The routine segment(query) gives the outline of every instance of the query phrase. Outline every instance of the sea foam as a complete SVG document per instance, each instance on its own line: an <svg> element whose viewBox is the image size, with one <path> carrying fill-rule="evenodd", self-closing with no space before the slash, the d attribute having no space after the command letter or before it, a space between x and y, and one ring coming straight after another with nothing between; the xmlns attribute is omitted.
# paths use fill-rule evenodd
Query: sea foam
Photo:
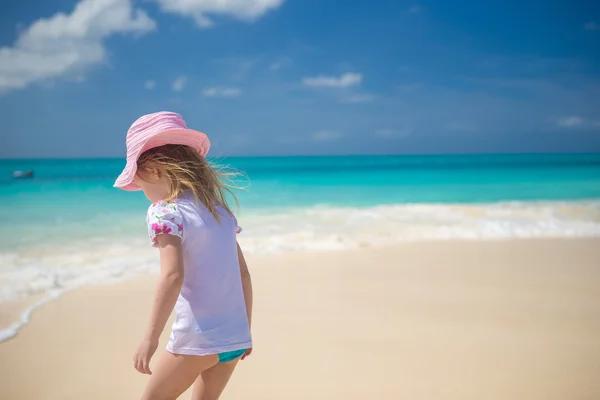
<svg viewBox="0 0 600 400"><path fill-rule="evenodd" d="M517 202L486 204L424 204L384 205L366 208L336 207L321 206L274 211L264 209L245 212L238 218L245 229L238 240L246 253L263 254L308 251L330 251L390 245L411 241L446 240L496 240L500 239L600 237L600 201L579 202ZM18 321L0 331L0 341L11 338L25 325L36 308L68 291L87 285L117 281L159 270L157 250L151 248L145 237L139 237L139 231L120 230L117 234L105 234L111 230L98 229L98 221L93 228L102 235L91 234L79 239L58 236L42 244L0 253L0 302L31 298L41 298L25 310Z"/></svg>

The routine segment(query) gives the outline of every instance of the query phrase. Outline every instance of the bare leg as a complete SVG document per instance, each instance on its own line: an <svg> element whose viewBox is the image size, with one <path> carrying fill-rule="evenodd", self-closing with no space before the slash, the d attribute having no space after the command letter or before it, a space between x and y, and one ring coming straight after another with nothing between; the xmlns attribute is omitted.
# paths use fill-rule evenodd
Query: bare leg
<svg viewBox="0 0 600 400"><path fill-rule="evenodd" d="M164 351L153 373L142 397L142 400L172 400L176 399L189 388L199 375L204 371L216 365L219 359L218 355L201 356L179 355L174 354Z"/></svg>
<svg viewBox="0 0 600 400"><path fill-rule="evenodd" d="M239 360L237 359L227 363L220 363L204 371L199 375L194 384L192 399L195 400L218 400L230 378Z"/></svg>

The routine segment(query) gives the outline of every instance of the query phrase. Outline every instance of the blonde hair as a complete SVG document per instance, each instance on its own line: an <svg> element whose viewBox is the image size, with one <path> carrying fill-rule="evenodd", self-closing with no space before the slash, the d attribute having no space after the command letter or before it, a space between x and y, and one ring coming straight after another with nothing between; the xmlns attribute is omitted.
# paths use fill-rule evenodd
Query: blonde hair
<svg viewBox="0 0 600 400"><path fill-rule="evenodd" d="M228 193L235 202L237 208L239 203L232 189L241 189L233 183L234 179L244 174L214 164L212 165L194 149L190 146L169 144L150 149L141 154L137 161L138 172L147 173L153 169L166 176L170 183L171 189L166 201L173 200L187 191L191 192L195 198L204 204L218 222L220 220L217 205L223 206L231 214L231 210L227 198Z"/></svg>

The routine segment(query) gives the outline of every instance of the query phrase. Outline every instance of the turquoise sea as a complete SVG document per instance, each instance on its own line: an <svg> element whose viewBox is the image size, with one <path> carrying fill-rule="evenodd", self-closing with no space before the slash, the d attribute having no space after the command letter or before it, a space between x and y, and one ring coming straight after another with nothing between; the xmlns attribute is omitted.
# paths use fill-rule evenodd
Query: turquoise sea
<svg viewBox="0 0 600 400"><path fill-rule="evenodd" d="M214 160L245 172L250 180L238 182L246 189L238 192L241 207L236 214L244 229L239 241L248 252L263 253L315 250L330 250L383 245L412 240L487 239L600 236L600 154L520 155L350 156L344 157L257 157ZM0 160L0 302L42 295L47 300L78 286L123 278L157 269L157 258L147 241L144 220L148 203L141 192L124 192L111 187L124 165L124 159ZM31 169L36 173L32 179L13 179L10 172ZM0 332L0 339L11 336L26 319Z"/></svg>

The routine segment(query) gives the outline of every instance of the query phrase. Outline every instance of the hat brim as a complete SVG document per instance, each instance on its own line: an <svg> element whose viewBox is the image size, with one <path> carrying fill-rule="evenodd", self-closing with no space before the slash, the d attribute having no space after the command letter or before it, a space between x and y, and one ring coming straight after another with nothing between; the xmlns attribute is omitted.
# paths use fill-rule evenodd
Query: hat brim
<svg viewBox="0 0 600 400"><path fill-rule="evenodd" d="M195 149L202 157L206 156L210 148L210 142L206 134L192 129L176 129L161 132L148 139L146 143L135 151L130 153L128 150L126 166L115 182L113 186L128 191L138 191L142 189L133 181L137 172L137 160L142 153L152 148L158 147L169 144L187 145Z"/></svg>

